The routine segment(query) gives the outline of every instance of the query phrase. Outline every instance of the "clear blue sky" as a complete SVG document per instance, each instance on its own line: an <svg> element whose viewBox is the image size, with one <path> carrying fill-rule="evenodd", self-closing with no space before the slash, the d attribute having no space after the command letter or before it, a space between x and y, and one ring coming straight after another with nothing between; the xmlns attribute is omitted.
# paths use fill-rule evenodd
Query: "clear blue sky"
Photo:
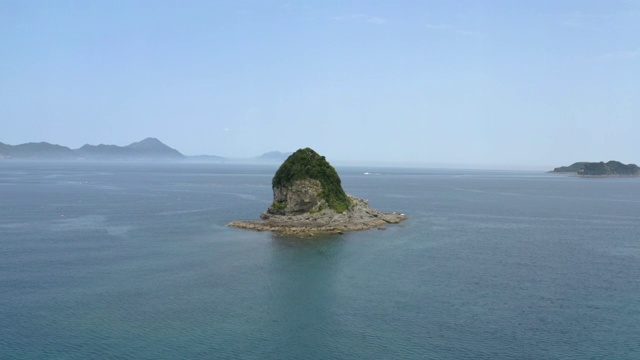
<svg viewBox="0 0 640 360"><path fill-rule="evenodd" d="M208 154L232 157L252 157L271 150L292 151L309 145L332 161L342 160L477 166L557 166L577 161L617 160L640 163L640 2L632 0L462 1L62 1L0 0L0 142L15 144L42 140L75 148L87 143L124 145L152 136L188 155Z"/></svg>

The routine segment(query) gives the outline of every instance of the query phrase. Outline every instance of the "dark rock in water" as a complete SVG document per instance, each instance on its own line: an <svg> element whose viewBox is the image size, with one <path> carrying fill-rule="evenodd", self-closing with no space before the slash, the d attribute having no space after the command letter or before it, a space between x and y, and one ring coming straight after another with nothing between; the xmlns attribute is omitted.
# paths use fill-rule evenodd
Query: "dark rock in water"
<svg viewBox="0 0 640 360"><path fill-rule="evenodd" d="M255 158L255 160L259 162L270 163L280 163L284 161L288 157L293 153L289 152L287 153L283 152L275 151L272 151L265 153Z"/></svg>
<svg viewBox="0 0 640 360"><path fill-rule="evenodd" d="M310 148L297 150L283 163L276 173L272 181L274 197L272 205L260 216L262 220L233 222L228 226L261 231L273 231L294 234L305 234L319 232L338 233L375 228L383 228L384 224L393 223L399 223L407 218L402 214L381 212L370 207L366 200L346 194L342 188L340 179L336 171L325 159Z"/></svg>

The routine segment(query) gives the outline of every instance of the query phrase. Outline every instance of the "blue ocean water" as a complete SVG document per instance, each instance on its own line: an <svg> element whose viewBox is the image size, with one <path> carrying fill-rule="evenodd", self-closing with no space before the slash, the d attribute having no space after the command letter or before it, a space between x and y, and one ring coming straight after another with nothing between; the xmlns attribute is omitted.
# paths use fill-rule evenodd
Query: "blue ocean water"
<svg viewBox="0 0 640 360"><path fill-rule="evenodd" d="M0 359L78 359L97 358L164 359L637 359L640 355L640 178L588 179L531 172L370 168L338 168L346 192L366 198L379 210L406 212L410 220L385 229L301 239L226 227L236 219L255 219L271 202L270 182L276 167L220 164L52 163L2 161L0 169Z"/></svg>

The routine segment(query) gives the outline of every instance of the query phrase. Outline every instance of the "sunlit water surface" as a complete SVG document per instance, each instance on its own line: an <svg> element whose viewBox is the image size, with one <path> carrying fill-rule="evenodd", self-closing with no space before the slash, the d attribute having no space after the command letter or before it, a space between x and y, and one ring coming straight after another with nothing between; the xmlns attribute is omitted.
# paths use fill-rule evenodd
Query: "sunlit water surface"
<svg viewBox="0 0 640 360"><path fill-rule="evenodd" d="M640 178L588 179L529 172L516 172L374 168L338 168L346 192L366 198L379 210L405 212L410 220L386 229L301 239L225 227L235 219L255 219L271 202L270 180L277 167L215 164L49 163L2 161L0 170L0 359L77 359L100 358L158 359L588 359L637 359L640 355Z"/></svg>

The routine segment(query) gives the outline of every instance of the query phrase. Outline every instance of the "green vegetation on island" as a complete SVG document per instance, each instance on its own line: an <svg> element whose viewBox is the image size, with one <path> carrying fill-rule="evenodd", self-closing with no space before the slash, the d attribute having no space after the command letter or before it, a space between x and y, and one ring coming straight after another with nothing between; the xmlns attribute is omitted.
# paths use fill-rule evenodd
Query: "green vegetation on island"
<svg viewBox="0 0 640 360"><path fill-rule="evenodd" d="M578 173L584 166L588 162L576 162L571 165L567 166L562 166L554 169L552 172L557 173Z"/></svg>
<svg viewBox="0 0 640 360"><path fill-rule="evenodd" d="M276 172L272 180L272 184L273 188L287 187L292 185L295 181L309 179L313 179L320 182L322 189L319 195L320 198L324 199L329 207L338 212L343 212L349 207L350 201L347 195L344 191L341 185L341 181L336 171L323 156L320 155L310 148L305 148L298 150L288 157ZM283 204L278 204L274 202L271 206L275 209L285 206Z"/></svg>
<svg viewBox="0 0 640 360"><path fill-rule="evenodd" d="M579 176L583 176L587 177L592 176L598 176L602 177L609 176L640 176L640 167L634 164L629 164L627 165L617 161L609 161L607 162L577 162L569 166L565 166L556 168L551 172L556 173L573 173Z"/></svg>

